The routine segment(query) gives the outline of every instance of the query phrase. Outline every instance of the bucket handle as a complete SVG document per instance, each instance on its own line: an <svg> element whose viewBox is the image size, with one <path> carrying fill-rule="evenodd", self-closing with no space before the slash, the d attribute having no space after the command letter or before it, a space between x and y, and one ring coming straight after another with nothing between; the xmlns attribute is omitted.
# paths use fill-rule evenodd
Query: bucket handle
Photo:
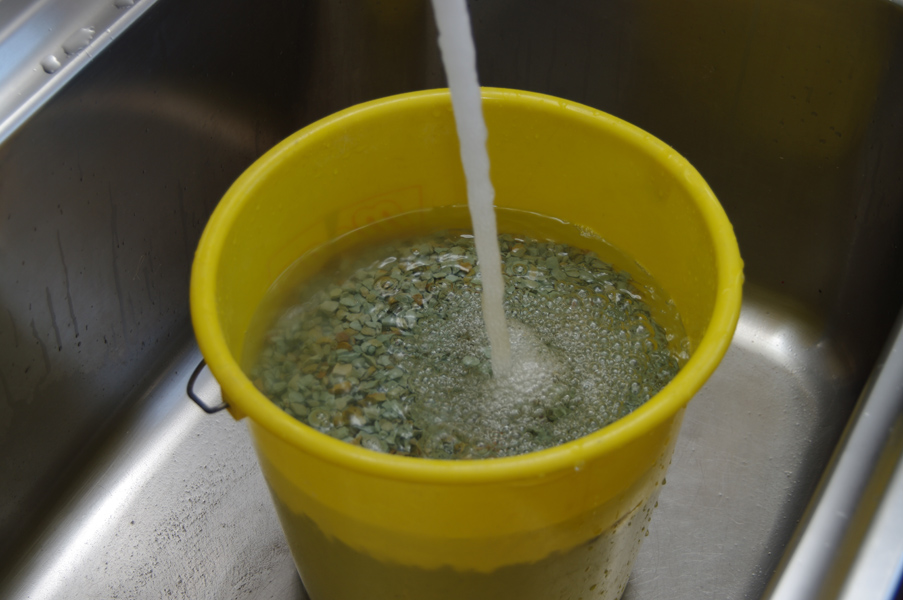
<svg viewBox="0 0 903 600"><path fill-rule="evenodd" d="M206 404L198 395L194 390L194 386L200 374L206 365L206 363L203 358L194 370L187 383L187 394L202 410L208 414L214 414L228 407L228 405L225 401L221 400L220 404L212 407Z"/></svg>

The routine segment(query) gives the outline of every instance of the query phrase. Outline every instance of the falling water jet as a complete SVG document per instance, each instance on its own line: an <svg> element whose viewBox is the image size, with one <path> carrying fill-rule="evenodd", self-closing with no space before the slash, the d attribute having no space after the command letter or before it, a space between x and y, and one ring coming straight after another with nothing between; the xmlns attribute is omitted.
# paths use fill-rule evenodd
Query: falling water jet
<svg viewBox="0 0 903 600"><path fill-rule="evenodd" d="M465 0L431 0L439 32L439 45L451 95L462 161L467 184L468 205L474 232L475 244L482 280L482 304L483 318L490 344L493 375L503 377L511 373L511 350L503 303L504 289L494 207L494 191L489 172L490 163L486 147L487 131L482 110L482 99L477 75L475 49Z"/></svg>

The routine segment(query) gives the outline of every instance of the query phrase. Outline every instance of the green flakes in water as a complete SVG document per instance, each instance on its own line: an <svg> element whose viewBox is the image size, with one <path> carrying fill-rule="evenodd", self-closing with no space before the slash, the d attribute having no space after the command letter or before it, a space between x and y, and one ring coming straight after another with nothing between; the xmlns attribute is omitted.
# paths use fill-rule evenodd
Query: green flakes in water
<svg viewBox="0 0 903 600"><path fill-rule="evenodd" d="M544 449L592 433L640 406L673 378L683 359L644 301L647 291L589 251L569 245L504 234L499 237L506 288L505 306L513 343L515 374L506 381L493 380L480 307L480 274L471 237L461 232L447 231L366 251L351 269L323 273L308 282L272 327L251 376L258 388L291 416L327 435L371 450L402 455L449 459L500 457Z"/></svg>

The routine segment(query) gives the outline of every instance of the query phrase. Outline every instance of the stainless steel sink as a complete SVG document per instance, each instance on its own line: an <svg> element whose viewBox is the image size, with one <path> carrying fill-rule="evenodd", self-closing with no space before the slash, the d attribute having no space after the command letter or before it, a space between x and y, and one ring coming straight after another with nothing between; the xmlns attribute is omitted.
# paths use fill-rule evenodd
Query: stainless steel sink
<svg viewBox="0 0 903 600"><path fill-rule="evenodd" d="M410 0L232 2L227 8L211 0L2 0L0 8L0 559L0 598L306 598L275 517L244 426L223 413L207 416L185 396L186 381L200 359L187 318L187 283L193 250L210 210L234 178L263 151L301 126L351 104L394 93L443 85L428 1ZM894 599L899 589L903 528L903 337L896 319L903 295L903 7L889 0L686 0L474 0L471 5L483 84L553 93L611 112L664 139L692 161L716 191L735 227L749 279L738 332L725 361L688 410L665 488L625 596L630 599L813 598ZM215 404L219 389L203 374L200 394Z"/></svg>

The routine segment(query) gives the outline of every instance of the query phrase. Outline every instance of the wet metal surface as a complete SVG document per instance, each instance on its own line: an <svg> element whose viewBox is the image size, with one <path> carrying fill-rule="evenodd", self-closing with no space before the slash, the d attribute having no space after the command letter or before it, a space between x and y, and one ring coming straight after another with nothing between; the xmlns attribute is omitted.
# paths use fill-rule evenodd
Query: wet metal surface
<svg viewBox="0 0 903 600"><path fill-rule="evenodd" d="M822 484L813 499L805 521L770 586L767 596L768 600L812 600L830 597L863 600L899 599L896 590L903 585L903 311L892 332L828 468Z"/></svg>
<svg viewBox="0 0 903 600"><path fill-rule="evenodd" d="M76 75L96 54L102 50L149 8L156 0L68 0L64 2L35 2L31 0L4 0L0 6L0 84L8 93L0 93L0 143Z"/></svg>
<svg viewBox="0 0 903 600"><path fill-rule="evenodd" d="M243 427L224 414L208 417L185 397L184 386L198 359L188 319L188 276L195 243L217 199L254 158L300 127L360 101L444 85L428 2L237 1L226 11L217 0L0 0L0 566L0 598L304 598ZM714 188L736 230L750 285L736 339L722 366L689 408L670 475L626 598L758 598L771 578L798 574L807 589L863 600L859 565L877 567L869 552L893 552L879 533L900 528L899 492L903 390L876 384L888 422L871 439L879 444L850 462L861 475L852 516L820 502L832 485L814 487L825 471L850 414L878 415L860 396L903 300L903 12L898 0L685 0L472 0L481 83L553 94L606 111L642 127L688 158ZM819 504L841 543L816 558L835 575L830 582L795 558L817 527L795 536L796 523L816 524ZM895 575L884 568L883 579L891 590ZM899 350L889 367L903 372Z"/></svg>
<svg viewBox="0 0 903 600"><path fill-rule="evenodd" d="M746 301L733 344L718 370L689 406L658 511L653 514L649 537L645 542L626 598L633 600L681 598L687 599L758 598L821 474L813 465L820 448L833 446L845 417L838 401L844 396L842 367L828 349L819 347L817 335L776 306L752 301Z"/></svg>
<svg viewBox="0 0 903 600"><path fill-rule="evenodd" d="M185 349L150 393L124 421L98 455L75 496L60 503L57 520L23 563L21 572L0 590L0 597L46 600L80 597L219 599L305 599L244 426L225 413L207 416L185 396L185 384L200 355L193 346ZM808 459L812 446L833 445L844 419L838 400L846 394L843 369L811 329L787 311L754 294L747 298L733 345L715 375L690 404L668 477L625 598L630 600L653 599L755 598L760 595L820 474L810 468ZM215 382L201 378L199 395L216 400L218 392Z"/></svg>

